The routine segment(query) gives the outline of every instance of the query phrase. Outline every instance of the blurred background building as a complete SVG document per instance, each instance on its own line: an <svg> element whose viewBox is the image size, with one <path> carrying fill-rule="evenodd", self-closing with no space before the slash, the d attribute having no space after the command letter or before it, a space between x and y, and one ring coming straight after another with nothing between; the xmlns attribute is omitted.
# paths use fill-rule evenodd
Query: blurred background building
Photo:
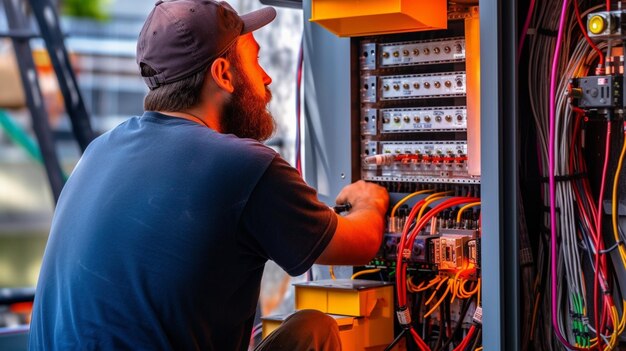
<svg viewBox="0 0 626 351"><path fill-rule="evenodd" d="M90 114L93 128L99 135L130 117L142 114L143 97L147 89L139 75L135 61L136 39L144 20L154 4L153 0L121 1L60 0L57 4L62 15L62 30L67 34L66 45L70 53L82 94ZM53 212L53 201L43 166L18 143L11 131L10 124L26 132L26 136L34 139L29 111L19 101L21 87L12 48L8 40L2 40L0 45L0 102L4 124L0 132L0 287L35 286ZM272 90L274 98L269 107L278 122L277 134L268 143L291 161L294 155L296 66L302 31L302 11L279 8L277 19L266 28L254 33L261 46L260 62L273 79ZM39 77L54 133L57 140L57 150L65 170L68 175L80 156L79 149L72 137L69 120L63 109L63 101L57 89L56 78L45 53L43 41L34 38L31 43L34 48ZM258 0L232 0L231 4L241 13L263 6ZM0 29L7 30L6 16L4 12L0 17Z"/></svg>

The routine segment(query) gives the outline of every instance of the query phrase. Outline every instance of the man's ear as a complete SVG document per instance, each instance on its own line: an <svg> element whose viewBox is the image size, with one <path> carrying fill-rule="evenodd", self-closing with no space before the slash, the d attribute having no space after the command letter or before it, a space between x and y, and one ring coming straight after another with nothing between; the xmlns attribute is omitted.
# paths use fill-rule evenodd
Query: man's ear
<svg viewBox="0 0 626 351"><path fill-rule="evenodd" d="M210 68L211 75L218 87L224 90L229 93L232 93L234 90L233 78L232 66L229 61L224 58L220 57L220 58L215 59Z"/></svg>

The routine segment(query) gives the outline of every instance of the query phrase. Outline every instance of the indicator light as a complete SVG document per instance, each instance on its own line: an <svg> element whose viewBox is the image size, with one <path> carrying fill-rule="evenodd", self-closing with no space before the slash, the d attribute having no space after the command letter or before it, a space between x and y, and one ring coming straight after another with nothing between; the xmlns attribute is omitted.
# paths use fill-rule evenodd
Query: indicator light
<svg viewBox="0 0 626 351"><path fill-rule="evenodd" d="M588 24L588 30L593 34L600 34L605 30L606 26L606 22L605 18L599 15L594 15L589 19Z"/></svg>

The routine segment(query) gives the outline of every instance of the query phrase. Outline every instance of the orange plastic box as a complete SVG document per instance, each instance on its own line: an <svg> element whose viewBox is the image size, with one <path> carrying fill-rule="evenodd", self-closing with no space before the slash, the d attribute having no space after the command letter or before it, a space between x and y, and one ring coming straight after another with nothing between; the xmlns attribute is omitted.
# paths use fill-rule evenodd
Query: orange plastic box
<svg viewBox="0 0 626 351"><path fill-rule="evenodd" d="M338 36L359 36L441 29L447 29L447 0L430 0L426 1L410 0L312 0L312 17L310 21L317 23Z"/></svg>

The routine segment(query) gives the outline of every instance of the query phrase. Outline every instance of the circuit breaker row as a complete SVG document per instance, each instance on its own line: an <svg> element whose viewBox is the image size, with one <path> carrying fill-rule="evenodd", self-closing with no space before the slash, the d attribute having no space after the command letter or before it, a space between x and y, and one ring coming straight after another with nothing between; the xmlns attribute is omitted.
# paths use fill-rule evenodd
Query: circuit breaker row
<svg viewBox="0 0 626 351"><path fill-rule="evenodd" d="M465 41L463 37L456 37L454 38L435 40L413 41L377 44L378 43L362 43L361 50L360 68L363 70L373 70L377 68L412 65L444 63L464 61L465 57Z"/></svg>
<svg viewBox="0 0 626 351"><path fill-rule="evenodd" d="M402 108L379 109L373 108L364 108L361 112L361 135L376 135L378 130L382 134L389 133L404 133L438 131L464 131L467 127L467 112L465 106L455 106L451 107Z"/></svg>
<svg viewBox="0 0 626 351"><path fill-rule="evenodd" d="M479 181L468 174L467 154L467 143L463 141L424 141L396 142L392 141L384 142L365 140L362 145L363 161L362 179L374 181L388 180L424 182L444 182L475 183Z"/></svg>
<svg viewBox="0 0 626 351"><path fill-rule="evenodd" d="M468 127L468 113L464 101L466 94L466 73L458 69L465 59L465 40L462 36L428 40L388 42L363 40L360 45L360 119L362 179L381 182L456 183L479 183L479 179L469 175L467 162L468 152L467 141L452 133L465 133Z"/></svg>
<svg viewBox="0 0 626 351"><path fill-rule="evenodd" d="M450 97L462 97L466 94L465 72L444 72L442 73L416 74L408 75L392 75L386 76L366 75L362 76L361 81L362 86L361 93L361 102L375 102L379 100L391 100L415 98Z"/></svg>

